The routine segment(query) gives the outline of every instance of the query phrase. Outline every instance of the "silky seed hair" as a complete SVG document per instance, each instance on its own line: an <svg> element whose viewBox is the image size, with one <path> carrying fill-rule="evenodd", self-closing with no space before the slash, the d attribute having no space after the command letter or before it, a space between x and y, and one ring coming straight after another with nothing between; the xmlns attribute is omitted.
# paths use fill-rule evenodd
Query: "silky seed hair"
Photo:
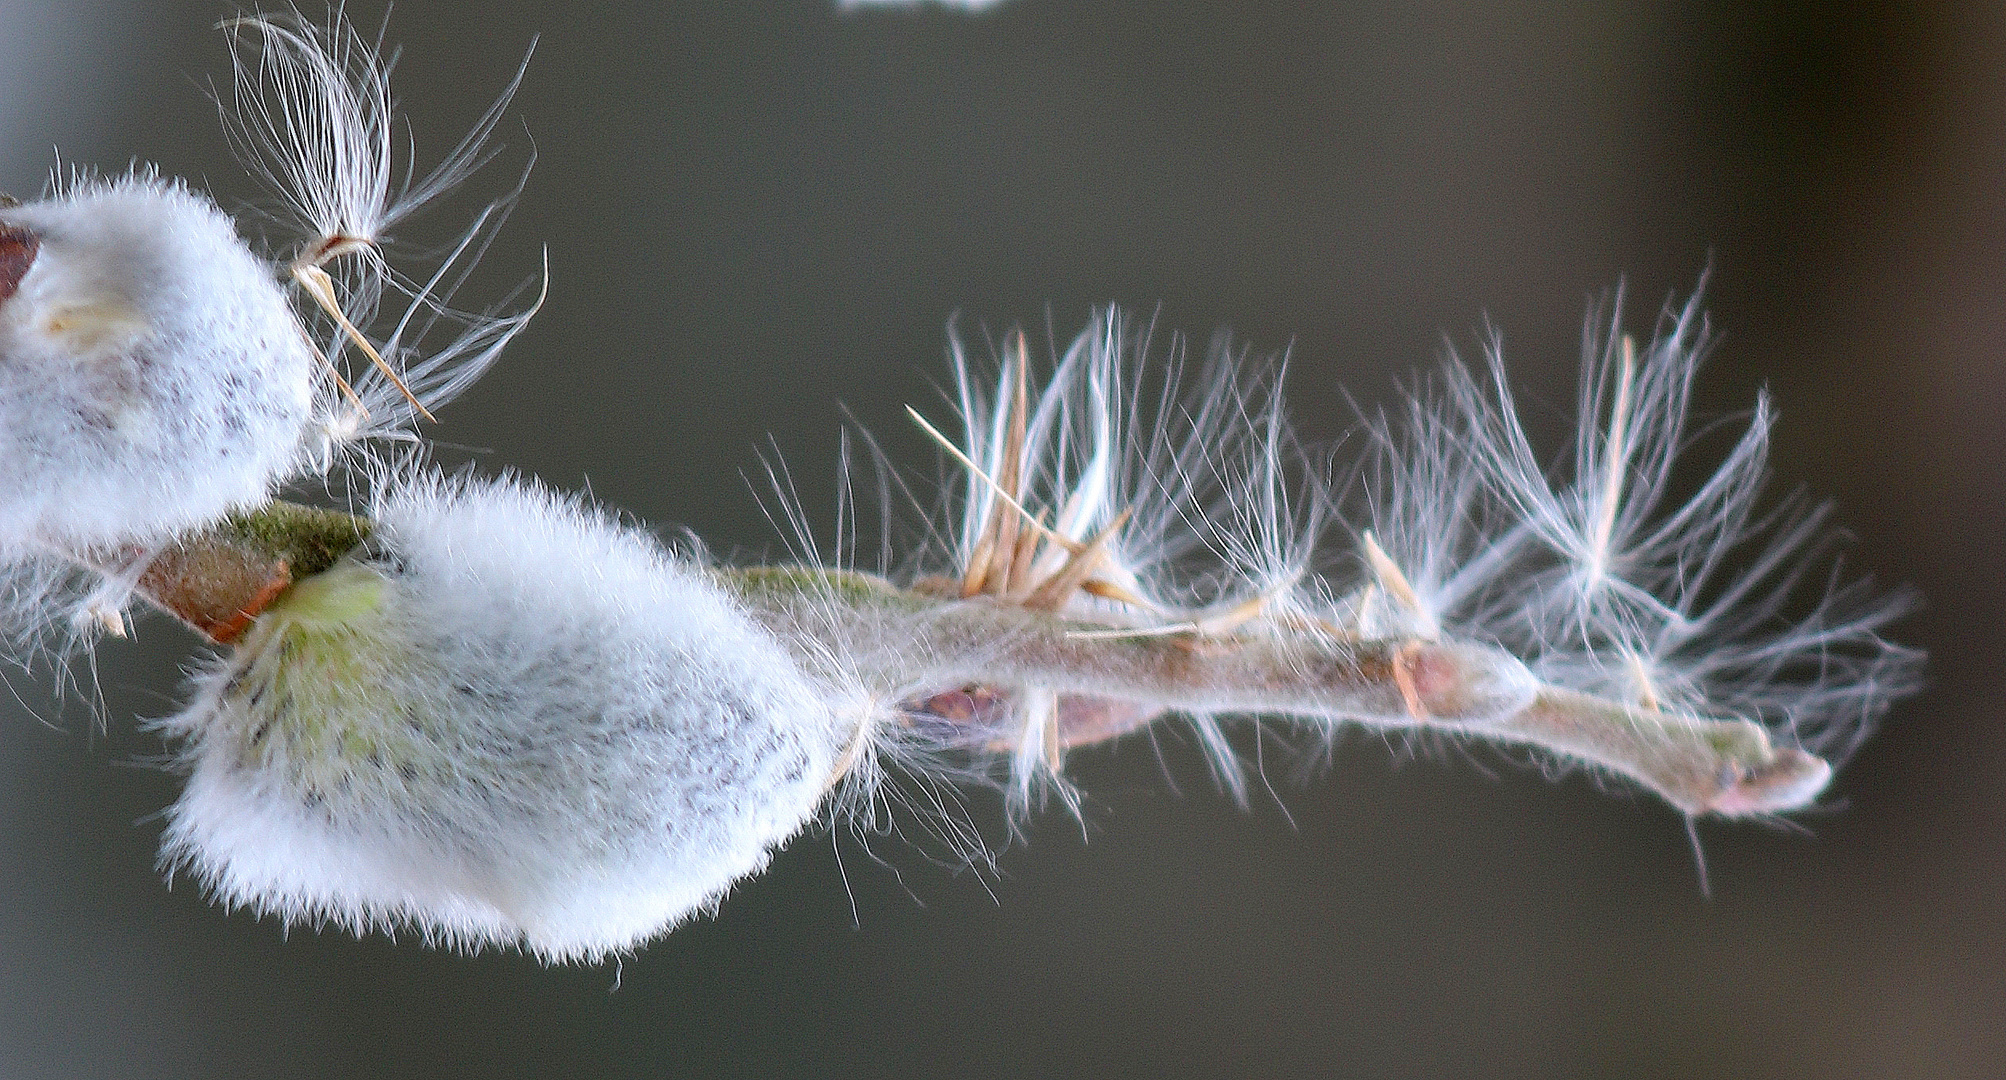
<svg viewBox="0 0 2006 1080"><path fill-rule="evenodd" d="M525 304L510 296L481 313L455 309L453 299L510 214L535 158L530 154L513 186L482 207L442 255L419 261L397 249L396 229L431 204L454 192L500 153L492 139L528 67L529 55L462 139L421 176L407 146L413 143L389 86L397 56L336 17L325 27L289 12L256 14L223 21L233 63L230 84L214 93L226 133L246 168L263 181L279 206L271 216L279 232L295 237L281 264L301 294L300 314L334 375L317 404L317 426L324 457L369 440L411 440L415 425L476 381L540 307L543 287ZM363 353L363 360L342 362L351 351Z"/></svg>
<svg viewBox="0 0 2006 1080"><path fill-rule="evenodd" d="M1193 373L1184 342L1108 308L1032 379L1024 335L1008 335L987 365L958 337L948 348L961 437L948 446L944 497L907 496L928 538L892 577L917 588L1058 612L1107 626L1096 634L1463 640L1502 646L1542 684L1676 715L1747 718L1785 744L1843 762L1892 702L1914 690L1921 656L1882 635L1914 603L1911 594L1843 580L1831 552L1830 508L1794 494L1764 502L1770 408L1763 394L1725 458L1681 502L1673 466L1692 441L1686 416L1693 374L1710 346L1697 296L1668 306L1643 346L1622 331L1620 292L1588 320L1573 456L1544 468L1519 419L1495 338L1475 370L1455 356L1392 407L1362 419L1363 460L1349 471L1304 448L1288 423L1280 391L1283 370L1220 338ZM925 748L924 760L957 749L968 773L999 777L1019 818L1051 794L1078 809L1062 770L1065 747L1053 744L1051 695L1032 692L986 699L981 738ZM1222 787L1244 801L1252 768L1225 733L1239 716L1128 703L1127 725L1144 730L1166 713L1181 713ZM878 730L897 730L901 756L913 756L909 699L891 707ZM803 515L792 513L798 551L817 551ZM1308 722L1315 738L1333 738L1339 726ZM938 425L914 414L928 434L945 441Z"/></svg>
<svg viewBox="0 0 2006 1080"><path fill-rule="evenodd" d="M1485 566L1497 602L1474 628L1519 653L1549 682L1660 708L1746 716L1835 763L1851 755L1893 701L1914 691L1919 654L1887 641L1882 630L1913 607L1912 593L1877 591L1870 579L1847 581L1832 549L1840 535L1831 525L1832 507L1795 491L1769 498L1766 457L1775 415L1767 394L1759 393L1742 430L1717 466L1680 501L1680 456L1697 438L1726 431L1695 431L1687 413L1695 373L1713 344L1698 295L1663 307L1652 337L1642 343L1622 331L1620 292L1586 322L1574 446L1559 467L1544 467L1517 416L1498 343L1487 345L1481 378L1459 364L1448 367L1444 438L1462 437L1470 470L1479 475L1495 526L1469 559ZM1420 478L1423 483L1453 481L1452 474Z"/></svg>
<svg viewBox="0 0 2006 1080"><path fill-rule="evenodd" d="M387 81L395 59L338 20L320 28L293 12L227 19L233 69L229 89L215 93L233 146L282 207L267 224L292 239L270 255L253 251L235 222L207 196L145 168L108 181L78 170L54 183L44 199L0 208L0 637L15 662L63 658L101 632L124 633L130 581L164 544L341 463L366 464L377 444L415 441L417 421L470 386L536 312L541 296L472 314L449 305L511 209L521 183L484 207L442 255L411 262L396 247L392 229L469 178L495 155L489 141L523 74L520 67L466 137L422 178L399 150L399 120Z"/></svg>
<svg viewBox="0 0 2006 1080"><path fill-rule="evenodd" d="M1645 349L1592 336L1576 470L1528 477L1508 393L1450 362L1441 386L1366 424L1373 455L1360 484L1365 516L1349 527L1325 466L1290 433L1276 370L1221 341L1187 381L1180 349L1108 309L1038 375L1021 334L986 374L954 346L960 440L915 413L961 473L908 569L890 577L854 571L788 499L800 562L736 568L670 552L588 508L514 481L443 480L419 465L379 480L372 539L262 613L237 648L198 674L190 707L163 725L191 776L170 817L163 859L229 903L293 922L400 931L452 947L517 946L552 961L591 960L632 949L712 905L820 812L871 836L908 830L979 863L990 850L960 795L972 781L1000 788L1013 834L1042 806L1085 812L1065 765L1071 750L1187 721L1225 789L1243 799L1253 766L1236 752L1229 725L1274 720L1325 741L1351 726L1512 746L1658 793L1688 816L1763 817L1811 806L1833 769L1804 748L1806 733L1844 730L1840 751L1912 674L1916 656L1879 638L1899 601L1845 609L1813 598L1810 622L1775 620L1809 532L1787 515L1779 540L1750 535L1761 445L1746 436L1688 502L1634 511L1602 500L1661 490L1698 351L1684 305ZM1761 656L1772 681L1751 689L1746 665L1675 672L1679 649L1639 657L1653 629L1637 611L1739 631L1719 646ZM1709 552L1749 542L1763 556L1711 587L1704 559L1673 573L1639 552ZM1865 671L1877 692L1836 696L1836 681ZM1732 701L1788 701L1773 717ZM1760 615L1718 614L1751 597ZM1643 596L1617 609L1603 595Z"/></svg>

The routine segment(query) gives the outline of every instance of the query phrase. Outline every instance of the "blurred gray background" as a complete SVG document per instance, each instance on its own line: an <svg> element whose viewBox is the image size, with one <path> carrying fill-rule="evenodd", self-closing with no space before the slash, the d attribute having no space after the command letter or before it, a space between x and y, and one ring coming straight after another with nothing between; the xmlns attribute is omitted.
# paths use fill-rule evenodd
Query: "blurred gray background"
<svg viewBox="0 0 2006 1080"><path fill-rule="evenodd" d="M407 46L397 82L425 161L449 147L542 34L487 185L504 187L532 140L540 156L516 215L465 296L476 303L530 276L549 245L550 303L493 374L442 416L448 458L531 473L737 552L779 550L747 482L770 433L816 515L829 512L840 402L916 469L933 459L898 409L937 405L947 318L979 337L1021 323L1069 337L1096 303L1119 301L1197 337L1228 327L1263 351L1290 350L1294 416L1313 439L1337 440L1351 423L1345 390L1369 406L1490 318L1502 331L1523 395L1554 420L1570 402L1584 306L1623 279L1639 324L1712 265L1708 304L1724 337L1697 390L1704 412L1741 410L1767 384L1780 410L1777 491L1803 486L1839 502L1850 571L1917 586L1928 604L1897 636L1930 652L1928 692L1899 706L1801 831L1703 824L1713 896L1702 896L1680 818L1652 800L1458 754L1408 759L1367 737L1345 741L1330 771L1236 811L1177 740L1079 754L1087 828L1048 814L987 879L825 830L801 838L722 907L617 966L551 970L514 954L461 957L403 943L294 930L214 907L152 867L159 812L177 791L137 719L166 713L193 639L159 618L97 657L110 728L17 676L0 722L0 1075L28 1077L757 1076L1982 1077L2006 1061L2006 550L2006 367L2006 12L1998 5L1707 3L1222 4L1016 0L979 19L939 9L841 14L829 3L483 2L398 4L388 37ZM243 209L261 196L227 154L202 86L227 72L215 3L0 0L0 189L33 196L57 159L112 170L148 160ZM437 242L454 217L450 207L405 231L410 243ZM349 14L372 31L383 10L370 0Z"/></svg>

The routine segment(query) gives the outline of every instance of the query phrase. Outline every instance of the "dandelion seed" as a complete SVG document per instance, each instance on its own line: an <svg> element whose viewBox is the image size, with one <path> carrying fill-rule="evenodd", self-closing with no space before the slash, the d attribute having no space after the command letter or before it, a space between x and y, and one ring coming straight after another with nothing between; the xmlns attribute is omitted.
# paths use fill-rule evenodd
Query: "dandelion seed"
<svg viewBox="0 0 2006 1080"><path fill-rule="evenodd" d="M1616 326L1619 295L1605 324L1591 323L1584 347L1581 413L1572 474L1548 478L1513 414L1498 355L1491 355L1493 397L1452 376L1455 416L1442 422L1471 436L1470 466L1493 505L1481 515L1504 523L1505 544L1468 590L1491 597L1472 628L1507 645L1555 684L1675 711L1749 716L1807 748L1844 757L1892 700L1912 687L1918 654L1888 643L1879 632L1912 604L1907 594L1875 595L1865 582L1798 599L1799 587L1830 545L1827 508L1790 495L1765 510L1760 504L1772 415L1766 397L1759 397L1746 430L1718 467L1683 504L1671 504L1675 463L1687 440L1687 402L1694 373L1709 344L1697 297L1665 309L1657 335L1642 352ZM1810 614L1790 617L1798 603L1809 603Z"/></svg>

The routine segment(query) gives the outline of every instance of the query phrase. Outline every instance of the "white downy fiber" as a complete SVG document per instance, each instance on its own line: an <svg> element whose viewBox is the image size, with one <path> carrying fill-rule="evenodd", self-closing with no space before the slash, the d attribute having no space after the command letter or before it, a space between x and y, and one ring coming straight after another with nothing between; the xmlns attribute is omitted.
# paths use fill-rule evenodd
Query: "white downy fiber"
<svg viewBox="0 0 2006 1080"><path fill-rule="evenodd" d="M536 488L508 482L426 480L394 487L375 510L376 532L365 553L300 586L265 614L234 655L199 675L191 707L162 726L184 742L190 782L171 814L164 859L191 871L223 900L296 921L415 931L455 946L518 945L550 960L595 958L632 947L715 900L806 822L858 728L824 703L777 643L738 613L701 571L640 534Z"/></svg>
<svg viewBox="0 0 2006 1080"><path fill-rule="evenodd" d="M114 181L75 180L33 204L0 206L0 647L6 660L26 664L66 628L71 644L122 625L132 577L157 546L264 500L291 481L372 458L371 442L416 440L416 422L472 384L537 310L466 312L449 307L459 283L507 215L514 192L485 206L457 240L416 277L406 259L391 259L389 230L421 206L451 191L493 156L487 141L513 92L515 81L432 171L419 177L401 156L387 57L343 24L319 28L294 15L229 20L234 78L218 105L245 165L266 181L285 214L270 225L297 240L289 254L273 258L247 247L231 218L200 193L142 171Z"/></svg>
<svg viewBox="0 0 2006 1080"><path fill-rule="evenodd" d="M267 498L275 481L294 471L313 402L316 361L270 265L253 254L215 204L179 184L140 174L108 182L82 181L45 200L0 210L0 228L31 236L32 261L0 308L0 561L37 547L74 550L154 542Z"/></svg>

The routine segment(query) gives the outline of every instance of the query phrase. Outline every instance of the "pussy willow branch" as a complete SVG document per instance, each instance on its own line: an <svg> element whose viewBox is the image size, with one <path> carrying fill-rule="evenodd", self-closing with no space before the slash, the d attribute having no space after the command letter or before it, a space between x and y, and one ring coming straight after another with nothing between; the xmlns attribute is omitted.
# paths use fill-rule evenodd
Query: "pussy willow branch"
<svg viewBox="0 0 2006 1080"><path fill-rule="evenodd" d="M720 571L752 612L811 668L821 657L841 657L845 676L911 703L906 707L936 716L930 697L965 686L973 698L1020 686L1060 694L1059 744L1078 745L1136 727L1106 722L1122 702L1134 703L1128 714L1146 719L1158 711L1282 715L1313 723L1354 722L1386 728L1416 728L1534 747L1618 773L1654 791L1688 814L1744 815L1799 807L1821 789L1832 771L1825 762L1796 748L1773 745L1765 729L1748 720L1704 718L1637 707L1538 684L1514 657L1485 645L1417 640L1349 640L1329 633L1147 636L1110 633L1108 627L977 598L946 601L859 573L798 568ZM989 734L1006 745L1015 734L1003 728Z"/></svg>
<svg viewBox="0 0 2006 1080"><path fill-rule="evenodd" d="M1595 765L1640 783L1688 814L1748 814L1797 806L1822 786L1830 768L1817 757L1772 742L1759 724L1650 710L1537 684L1514 657L1483 645L1419 640L1349 640L1329 633L1147 636L1110 633L1107 626L978 599L946 599L855 572L799 568L718 569L716 578L809 667L840 656L845 678L883 693L908 720L965 725L966 742L1006 748L1021 734L983 726L983 701L1027 687L1059 695L1057 746L1089 745L1133 729L1164 711L1282 715L1313 723L1354 722L1386 728L1416 728L1527 746ZM326 569L368 539L367 519L276 501L257 511L233 517L158 554L138 577L140 595L225 645L292 584Z"/></svg>

